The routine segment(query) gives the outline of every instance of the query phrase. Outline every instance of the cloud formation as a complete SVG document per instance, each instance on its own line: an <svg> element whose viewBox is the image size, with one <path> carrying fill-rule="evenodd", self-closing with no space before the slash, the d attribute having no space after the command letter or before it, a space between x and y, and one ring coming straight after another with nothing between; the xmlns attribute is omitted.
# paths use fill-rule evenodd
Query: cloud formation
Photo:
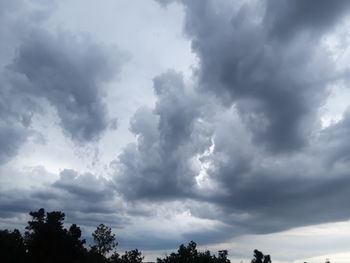
<svg viewBox="0 0 350 263"><path fill-rule="evenodd" d="M193 239L202 244L219 243L241 234L259 234L272 233L296 227L350 219L350 213L347 208L350 184L349 174L350 110L345 111L341 120L322 127L322 111L334 87L348 84L347 71L338 66L325 39L344 23L350 7L349 1L338 1L334 4L327 1L232 1L208 0L176 1L158 1L165 5L174 2L182 5L184 12L184 33L198 61L189 79L184 73L169 70L154 77L153 84L155 103L136 110L130 121L129 130L136 140L122 149L116 149L111 164L112 174L107 174L106 178L71 169L62 169L55 181L28 189L12 188L1 192L0 209L2 218L11 218L39 207L63 210L79 223L89 227L103 222L124 230L121 240L141 247L149 235L148 248L160 249ZM110 122L102 86L119 73L125 58L122 52L78 34L46 29L39 23L49 11L43 9L28 26L20 25L22 35L11 38L16 50L0 62L3 68L0 81L4 88L0 90L0 164L12 158L32 132L32 117L44 113L47 102L57 113L60 125L65 134L75 142L82 143L98 140L108 127L123 126L126 120ZM123 136L117 134L112 140L122 140Z"/></svg>
<svg viewBox="0 0 350 263"><path fill-rule="evenodd" d="M200 101L186 89L183 78L180 74L173 71L169 71L159 76L154 79L154 90L158 99L155 107L153 110L146 107L137 110L131 121L131 130L137 137L137 142L129 145L120 156L116 164L117 169L116 180L116 185L120 184L120 191L125 194L128 198L143 198L147 199L160 198L171 198L178 197L180 192L185 196L191 194L191 189L195 182L194 178L196 173L191 164L193 155L206 149L206 145L210 144L210 139L201 131L202 125L197 122L200 113L198 109L201 105Z"/></svg>
<svg viewBox="0 0 350 263"><path fill-rule="evenodd" d="M348 118L346 114L341 122L322 129L319 111L329 96L329 87L344 79L344 72L338 72L322 39L342 18L349 5L344 1L332 6L322 2L317 7L311 17L306 17L304 2L283 2L276 6L266 2L263 6L254 2L232 5L217 1L182 1L186 13L184 30L192 45L192 49L199 57L199 64L193 75L197 81L192 95L186 94L182 90L192 90L167 73L153 81L158 101L153 109L139 109L131 122L131 130L137 137L137 142L128 146L120 156L115 179L125 197L129 199L156 199L160 201L171 199L193 200L195 205L188 206L192 214L204 219L221 221L227 228L215 231L219 238L228 238L235 233L270 233L305 225L346 220L350 217L346 207L349 184L347 168L348 153L347 148ZM174 91L170 93L158 92L171 83ZM208 240L205 235L197 232L198 237ZM198 103L188 98L198 98ZM283 14L290 11L289 18ZM327 16L321 15L328 9ZM226 235L229 228L232 235ZM204 140L196 141L199 136ZM218 100L209 95L214 94Z"/></svg>
<svg viewBox="0 0 350 263"><path fill-rule="evenodd" d="M32 32L23 41L17 50L16 55L12 63L9 67L11 71L21 74L28 83L26 87L14 87L31 96L42 97L48 100L52 106L56 108L63 130L67 132L72 139L80 142L89 141L98 138L103 131L107 128L108 123L106 107L103 101L103 92L101 85L106 81L110 80L112 76L119 72L121 63L125 60L122 55L114 50L100 45L93 42L88 38L72 36L66 33L62 33L55 37L45 32Z"/></svg>
<svg viewBox="0 0 350 263"><path fill-rule="evenodd" d="M280 9L275 12L267 5L266 9L257 7L256 3L234 7L228 12L227 8L220 8L220 4L209 1L200 2L193 1L189 3L185 2L186 10L186 22L185 29L192 42L192 49L200 59L199 69L197 73L199 78L199 88L213 93L222 99L223 103L229 106L235 104L240 113L242 119L251 132L256 143L263 145L272 152L281 153L299 149L305 146L318 123L317 110L326 98L326 87L334 77L335 73L330 62L319 43L321 34L313 35L305 35L300 32L286 41L276 39L269 29L267 20L280 15Z"/></svg>
<svg viewBox="0 0 350 263"><path fill-rule="evenodd" d="M50 32L43 25L43 21L47 20L54 7L54 3L39 4L33 8L33 3L25 4L18 2L6 3L1 20L2 26L0 32L1 38L5 40L2 44L1 74L0 79L2 88L0 101L1 115L0 141L1 145L0 156L0 163L4 163L16 155L18 149L33 132L31 122L33 115L45 113L48 104L55 109L60 120L60 125L66 135L79 144L98 140L103 133L108 127L110 121L104 99L106 93L102 86L120 73L121 66L127 59L127 55L117 48L98 43L87 35L79 34L73 34L67 31ZM22 16L22 20L14 19L14 16Z"/></svg>
<svg viewBox="0 0 350 263"><path fill-rule="evenodd" d="M266 25L268 25L271 34L281 39L286 38L295 37L295 35L302 33L321 34L328 30L343 18L346 14L350 7L349 2L345 0L337 1L335 4L325 0L317 1L304 1L300 0L294 1L288 1L284 0L282 1L266 1L266 12L264 18Z"/></svg>
<svg viewBox="0 0 350 263"><path fill-rule="evenodd" d="M48 210L60 210L66 212L69 216L69 220L73 221L78 220L83 226L95 227L104 220L114 227L119 227L127 222L127 218L122 216L126 211L116 193L112 183L101 177L97 177L91 173L79 174L75 171L70 169L66 169L59 173L58 179L51 183L26 189L18 187L12 187L1 191L0 205L1 217L13 217L17 213L26 214L30 211L34 211L40 207L44 207ZM47 171L41 169L41 176L50 176Z"/></svg>

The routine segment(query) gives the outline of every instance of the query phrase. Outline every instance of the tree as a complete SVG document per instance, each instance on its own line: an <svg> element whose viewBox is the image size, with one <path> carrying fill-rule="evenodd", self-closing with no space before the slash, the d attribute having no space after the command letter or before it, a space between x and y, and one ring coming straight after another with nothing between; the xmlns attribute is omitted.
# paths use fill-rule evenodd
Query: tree
<svg viewBox="0 0 350 263"><path fill-rule="evenodd" d="M218 263L230 263L230 261L227 257L228 255L228 251L226 250L221 250L219 251L218 252L218 257L217 259Z"/></svg>
<svg viewBox="0 0 350 263"><path fill-rule="evenodd" d="M255 263L271 263L271 259L270 255L265 255L260 251L256 249L254 251L254 259L250 262Z"/></svg>
<svg viewBox="0 0 350 263"><path fill-rule="evenodd" d="M73 224L68 230L63 227L63 223L65 216L63 212L56 211L45 213L45 209L39 209L38 211L30 212L32 220L28 222L27 230L24 241L28 256L30 262L42 263L53 262L78 262L82 258L82 254L86 252L85 248L83 246L86 240L81 240L81 232L80 228Z"/></svg>
<svg viewBox="0 0 350 263"><path fill-rule="evenodd" d="M212 255L211 254L208 250L204 252L199 252L196 247L197 246L195 242L191 241L188 245L186 248L186 246L182 244L179 248L177 253L172 253L168 256L167 256L163 259L157 258L157 263L230 263L230 260L226 258L228 254L227 250L223 250L219 251L218 256Z"/></svg>
<svg viewBox="0 0 350 263"><path fill-rule="evenodd" d="M112 232L111 228L104 225L105 224L100 224L97 228L92 235L95 243L96 245L92 247L92 249L97 251L97 253L104 256L109 252L113 250L113 249L119 244L115 242L116 239L114 234L112 234Z"/></svg>
<svg viewBox="0 0 350 263"><path fill-rule="evenodd" d="M24 236L17 230L12 231L4 230L0 230L0 262L13 263L20 263L24 262L33 263L136 263L142 263L144 258L138 249L127 251L122 255L118 254L114 249L114 253L110 253L117 245L116 239L110 228L101 223L92 234L95 244L91 249L84 248L85 240L81 238L82 233L79 227L75 224L71 225L68 229L64 227L65 214L59 211L47 212L42 208L37 211L30 212L32 220L28 221L27 230ZM217 256L211 254L209 250L203 252L197 251L197 244L192 241L186 246L181 244L176 254L172 253L163 259L157 258L157 263L230 263L227 250L220 250ZM264 256L260 251L255 250L254 259L251 263L272 263L269 255Z"/></svg>
<svg viewBox="0 0 350 263"><path fill-rule="evenodd" d="M14 231L2 230L0 230L0 262L17 263L25 262L26 256L25 248L22 235L21 234L16 228Z"/></svg>
<svg viewBox="0 0 350 263"><path fill-rule="evenodd" d="M143 257L141 252L137 249L133 249L135 250L126 251L124 255L122 255L121 259L122 263L140 263L142 262L144 257Z"/></svg>

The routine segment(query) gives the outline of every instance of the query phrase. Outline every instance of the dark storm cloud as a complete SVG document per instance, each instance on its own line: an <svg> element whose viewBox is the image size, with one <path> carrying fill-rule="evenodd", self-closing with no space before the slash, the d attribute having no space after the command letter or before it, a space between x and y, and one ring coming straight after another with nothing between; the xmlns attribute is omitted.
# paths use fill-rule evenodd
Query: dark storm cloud
<svg viewBox="0 0 350 263"><path fill-rule="evenodd" d="M347 201L349 197L348 190L350 186L349 173L332 174L325 178L303 177L298 174L290 175L282 174L282 171L262 171L258 174L253 173L249 174L251 179L236 178L226 182L230 192L227 196L210 199L216 203L225 211L221 212L224 216L222 221L232 226L232 232L241 233L270 233L292 228L293 227L345 220L349 218L350 214L347 210Z"/></svg>
<svg viewBox="0 0 350 263"><path fill-rule="evenodd" d="M200 62L198 73L200 89L212 92L222 99L223 103L229 106L235 103L245 124L253 134L255 142L274 152L280 153L299 149L305 146L317 123L315 116L319 107L326 97L325 90L327 84L333 79L334 75L330 62L320 47L319 36L298 35L287 42L276 41L271 36L266 23L264 9L255 4L247 4L229 9L223 8L216 1L183 1L186 8L186 19L185 30L192 43L192 50L198 55ZM272 12L268 7L267 12ZM268 16L273 17L274 13Z"/></svg>
<svg viewBox="0 0 350 263"><path fill-rule="evenodd" d="M186 14L185 32L192 43L192 48L199 58L199 67L194 71L198 87L194 94L182 92L184 85L168 73L162 76L161 81L154 82L158 102L154 110L142 109L137 111L131 123L131 129L137 137L137 142L128 146L120 156L117 166L116 184L127 199L156 199L160 201L171 199L191 200L197 204L189 207L191 213L198 217L221 222L227 227L212 229L218 241L228 239L234 234L251 233L269 233L289 229L294 227L349 219L350 215L347 208L350 184L348 168L349 153L348 149L349 117L345 113L343 121L321 130L319 110L327 98L327 87L341 78L320 39L340 21L347 7L346 1L329 8L329 13L319 21L329 4L321 2L309 19L303 9L311 3L297 2L293 3L284 2L279 6L265 6L251 2L240 6L226 5L219 1L183 1ZM196 158L207 164L204 183L197 183L199 171L184 162ZM214 99L203 96L203 90L208 94L215 94L223 108ZM191 234L209 242L205 234L199 231ZM192 139L196 136L206 138L200 143ZM205 129L198 129L198 123L207 123ZM211 105L212 112L206 111L202 105ZM283 16L284 8L291 12L289 17ZM276 28L279 18L286 21L277 25L281 28ZM285 34L276 38L277 32L285 32ZM214 148L209 152L212 140ZM198 98L197 103L189 98ZM174 87L169 90L162 87Z"/></svg>
<svg viewBox="0 0 350 263"><path fill-rule="evenodd" d="M97 140L108 127L113 128L117 127L116 119L109 120L104 99L103 84L109 81L118 73L127 56L116 48L97 43L87 36L74 34L61 29L57 34L44 29L43 24L54 10L55 3L51 1L40 3L17 1L3 1L1 5L0 32L1 41L0 62L0 83L1 87L0 96L0 163L5 163L17 154L19 148L34 132L31 121L34 114L43 114L46 110L45 100L56 110L63 131L76 142L81 143Z"/></svg>
<svg viewBox="0 0 350 263"><path fill-rule="evenodd" d="M198 117L200 104L199 100L187 91L181 75L172 71L170 71L159 76L154 79L154 87L155 93L158 99L154 110L147 108L141 108L136 112L131 121L131 126L130 130L137 136L137 143L131 144L127 147L119 157L119 161L117 162L118 170L116 177L116 183L121 185L119 190L129 198L150 198L150 199L178 197L179 193L185 196L188 195L190 190L194 183L194 179L195 173L191 166L191 159L194 153L204 151L206 145L210 144L210 139L199 129L204 128L196 121ZM199 133L193 133L194 129ZM196 143L188 143L192 141Z"/></svg>
<svg viewBox="0 0 350 263"><path fill-rule="evenodd" d="M114 195L114 191L112 185L106 179L102 178L96 178L93 174L87 173L80 175L75 171L66 169L60 173L60 179L56 181L53 185L55 187L65 191L67 193L78 196L80 200L88 202L97 201L112 199Z"/></svg>
<svg viewBox="0 0 350 263"><path fill-rule="evenodd" d="M12 191L1 191L0 196L0 207L1 215L0 213L1 218L13 217L18 213L22 213L31 209L34 202L28 198L28 195L21 190L16 190L12 189Z"/></svg>
<svg viewBox="0 0 350 263"><path fill-rule="evenodd" d="M326 88L336 74L333 70L334 66L320 44L321 37L339 21L348 7L348 2L342 1L333 6L323 1L281 1L276 4L269 2L265 8L255 5L245 4L239 7L232 7L231 14L214 1L183 1L186 9L186 19L185 30L192 43L192 50L199 56L200 64L196 73L199 78L199 89L214 92L227 107L234 104L245 127L240 127L237 121L226 126L218 125L214 142L215 149L211 158L211 167L208 172L211 179L223 188L217 190L218 198L209 197L204 200L215 203L223 209L223 221L232 225L234 230L256 233L266 233L283 230L296 226L348 219L350 215L346 211L347 189L349 189L348 172L342 168L348 166L344 162L347 155L345 136L327 136L334 128L337 132L348 128L342 123L323 131L318 138L313 137L315 132L319 130L318 109L327 97ZM275 40L277 34L279 39L288 38L288 42ZM336 160L343 160L341 167L335 164ZM285 155L270 155L270 151Z"/></svg>
<svg viewBox="0 0 350 263"><path fill-rule="evenodd" d="M194 189L192 199L197 201L187 206L193 216L205 219L222 221L228 229L217 227L212 230L219 240L223 241L242 234L267 234L301 226L340 221L349 219L350 214L347 208L350 188L349 165L350 152L349 143L350 122L349 113L346 113L342 121L321 131L319 135L310 142L310 146L301 151L288 156L282 155L278 157L256 147L249 138L246 128L239 120L238 116L221 117L216 125L214 142L215 148L211 154L205 158L211 163L207 172L211 185L215 185L214 193L204 186L199 192ZM195 235L204 242L213 243L205 239L207 230L187 233L186 236Z"/></svg>
<svg viewBox="0 0 350 263"><path fill-rule="evenodd" d="M26 140L31 133L30 125L32 117L38 110L38 108L34 102L29 98L20 94L19 92L13 89L6 76L2 75L0 79L1 84L0 97L0 164L5 163L17 154L19 148Z"/></svg>
<svg viewBox="0 0 350 263"><path fill-rule="evenodd" d="M1 191L0 200L0 204L1 218L13 217L19 213L26 214L30 211L34 211L42 207L49 211L54 210L59 210L65 212L68 216L68 220L75 223L86 226L96 226L103 222L114 227L119 227L128 222L126 209L123 207L117 196L112 183L103 178L87 173L83 174L79 174L75 171L66 169L61 172L58 179L54 183L39 187L29 189L21 188L10 189Z"/></svg>
<svg viewBox="0 0 350 263"><path fill-rule="evenodd" d="M327 97L326 86L333 81L336 74L325 50L320 43L322 36L340 20L349 6L348 1L340 1L334 6L325 1L290 1L268 2L266 9L256 5L245 4L239 7L232 7L231 14L214 1L183 1L186 8L186 19L185 30L192 43L192 50L199 56L200 64L197 73L199 80L199 89L213 92L228 106L234 104L245 127L233 124L218 127L214 142L215 146L209 176L220 184L224 193L215 202L229 214L227 222L242 229L255 233L278 231L296 226L348 219L350 214L346 212L346 202L348 195L349 183L345 160L348 155L346 148L347 136L330 136L326 134L349 131L345 120L341 123L323 131L319 137L314 136L319 127L318 110ZM276 34L281 39L288 36L288 42L275 40ZM342 159L342 168L334 163ZM207 201L211 202L217 198L208 197ZM271 155L270 151L285 155ZM251 131L252 141L248 138ZM229 138L231 131L234 138ZM246 133L238 131L246 129ZM329 160L327 168L325 160Z"/></svg>
<svg viewBox="0 0 350 263"><path fill-rule="evenodd" d="M5 122L1 122L0 127L0 143L1 147L0 156L0 164L2 164L9 160L12 157L16 155L19 147L25 140L27 135L25 128L20 125L14 124L11 120L10 122L6 121Z"/></svg>
<svg viewBox="0 0 350 263"><path fill-rule="evenodd" d="M350 183L349 169L350 147L350 112L345 113L343 120L324 129L320 127L319 109L327 98L327 86L341 76L322 45L321 38L338 24L348 9L348 1L340 1L332 5L325 1L251 1L242 5L235 1L196 0L183 2L185 13L185 32L199 61L198 68L194 70L195 89L186 84L181 73L169 71L155 78L153 83L156 101L154 108L142 107L136 111L130 122L130 129L137 141L128 145L113 163L115 170L113 181L70 170L62 171L58 180L47 186L24 191L2 191L0 201L1 218L42 208L63 210L80 224L94 226L103 221L117 227L128 225L130 218L158 216L150 211L162 206L172 209L170 201L179 201L196 218L209 220L208 227L197 228L184 234L179 242L195 239L203 244L225 241L236 235L247 233L257 234L274 232L301 226L350 219L348 206ZM57 110L63 129L75 140L81 142L98 138L108 124L102 94L99 90L100 84L112 77L114 69L120 66L117 53L110 61L110 49L75 36L34 30L33 34L25 35L10 66L5 71L11 76L5 82L8 88L3 91L0 106L4 113L1 120L0 142L5 146L0 151L0 162L6 160L15 154L19 146L27 137L31 116L40 110L29 106L37 103L36 98L47 100ZM142 242L152 249L176 246L179 241L172 237L160 238L154 235L147 239L147 230L131 241L130 237L120 239L139 247ZM142 210L136 204L141 204L149 209ZM18 111L17 105L23 105L23 111ZM166 4L172 1L161 1Z"/></svg>
<svg viewBox="0 0 350 263"><path fill-rule="evenodd" d="M296 34L305 33L319 33L321 34L340 20L350 7L349 1L343 0L333 2L325 0L315 1L309 1L297 0L293 1L281 0L283 1L274 0L272 1L266 1L267 5L267 10L265 17L266 22L272 34L282 39L284 38L288 38Z"/></svg>
<svg viewBox="0 0 350 263"><path fill-rule="evenodd" d="M110 48L94 43L89 38L74 36L67 34L60 34L54 36L44 31L34 31L23 39L22 43L18 48L13 63L9 66L10 70L23 75L29 83L26 87L15 87L32 96L45 98L55 107L60 118L62 127L69 135L73 139L80 142L89 141L98 138L107 127L108 123L106 107L103 101L103 92L101 86L104 82L110 80L114 74L119 71L121 62L124 61L123 55Z"/></svg>
<svg viewBox="0 0 350 263"><path fill-rule="evenodd" d="M13 32L17 32L14 28L13 22L11 19L16 11L21 9L21 1L9 1L5 0L0 2L0 36L1 40L0 47L0 127L0 165L8 161L17 154L19 148L27 139L31 132L30 129L31 120L33 115L38 109L35 105L34 101L12 88L10 75L8 73L3 67L11 61L11 51L17 38Z"/></svg>

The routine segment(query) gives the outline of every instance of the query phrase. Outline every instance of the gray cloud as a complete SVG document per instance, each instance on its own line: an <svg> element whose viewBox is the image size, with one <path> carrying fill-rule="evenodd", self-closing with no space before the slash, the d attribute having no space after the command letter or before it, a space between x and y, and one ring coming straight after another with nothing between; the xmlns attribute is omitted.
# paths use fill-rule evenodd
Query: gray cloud
<svg viewBox="0 0 350 263"><path fill-rule="evenodd" d="M205 1L183 1L186 13L185 31L192 44L192 49L199 57L199 66L194 72L197 88L192 92L171 72L155 79L154 84L157 102L153 110L145 108L137 110L131 122L131 131L137 136L137 142L128 146L116 162L116 184L125 197L130 200L144 199L162 201L173 199L192 200L194 204L187 206L194 216L220 222L222 226L208 230L189 232L185 237L193 236L206 243L223 241L240 234L249 233L258 234L275 232L301 226L349 219L350 215L346 210L349 189L347 140L348 128L346 114L342 122L321 130L319 109L328 97L327 86L337 80L339 76L320 41L322 36L341 19L342 8L338 8L339 13L327 16L323 25L318 24L316 16L310 20L301 20L299 25L284 25L290 32L276 38L277 30L266 16L281 18L282 9L273 10L272 5L264 7L253 2L239 6L229 5L222 6L223 2ZM194 168L192 161L196 159L207 167L204 172ZM202 91L216 95L220 102L205 95ZM303 11L298 7L293 15ZM215 237L210 240L205 232Z"/></svg>
<svg viewBox="0 0 350 263"><path fill-rule="evenodd" d="M109 126L110 121L104 100L105 92L102 86L120 73L121 65L127 60L127 55L115 47L105 45L98 43L86 35L80 34L73 34L62 29L56 33L51 33L43 26L54 10L55 2L51 1L40 3L17 1L4 1L1 18L0 35L3 40L1 44L0 75L1 92L0 101L1 116L0 125L0 163L5 163L17 154L19 148L33 133L38 132L33 129L31 120L34 115L45 113L47 105L45 101L55 109L60 120L60 124L64 133L76 142L81 143L97 140L108 127L116 128L116 120ZM21 17L20 21L14 18Z"/></svg>
<svg viewBox="0 0 350 263"><path fill-rule="evenodd" d="M349 184L348 175L348 115L339 123L321 130L319 115L319 109L327 98L327 86L340 78L320 41L321 37L340 20L344 8L337 6L321 25L317 23L316 13L311 20L301 20L299 25L284 25L291 33L277 40L267 16L272 11L277 19L282 11L278 8L274 11L270 7L256 6L254 2L240 6L221 6L222 2L206 1L183 1L186 12L185 32L192 42L192 48L199 58L199 67L193 74L198 79L197 88L194 94L182 93L178 87L184 86L167 74L154 83L158 101L154 109L139 109L131 122L131 129L137 137L137 142L128 146L120 156L117 166L116 184L120 184L119 189L127 199L149 199L162 201L170 199L191 199L199 204L189 208L194 215L203 218L221 221L228 228L214 229L215 236L224 240L235 234L250 233L269 233L306 225L344 220L348 219L347 205ZM188 164L184 165L184 160L192 160L197 157L207 165L203 183L198 183L199 170ZM163 86L167 87L176 82L176 93L162 93ZM214 205L213 210L203 211L199 208L201 204L206 208L206 204ZM216 95L221 105L215 99L204 96L203 91ZM207 236L198 231L197 236L208 242ZM198 129L198 123L206 123L206 129ZM203 136L204 142L192 140L197 136ZM171 157L177 155L176 162L170 164ZM188 98L197 98L200 102L196 103ZM215 148L210 152L211 140ZM232 235L225 234L230 228Z"/></svg>
<svg viewBox="0 0 350 263"><path fill-rule="evenodd" d="M196 219L207 219L212 225L191 230L181 236L161 238L147 229L137 237L120 237L123 241L138 247L151 235L147 248L165 248L193 239L205 244L225 241L236 235L248 233L258 234L275 232L301 226L349 219L348 203L350 183L349 176L349 146L350 112L345 113L341 121L321 129L319 111L328 96L327 87L342 77L329 57L321 42L322 37L339 23L348 9L348 2L340 1L333 5L323 1L293 1L234 3L223 1L181 1L185 9L185 32L200 63L193 73L193 86L186 84L181 74L171 70L154 78L153 84L156 101L155 107L140 107L130 121L130 131L135 135L136 141L128 145L112 164L115 172L111 181L88 173L80 174L73 170L63 170L54 183L26 191L14 190L2 191L0 201L1 218L5 218L42 207L63 210L79 223L90 227L104 221L115 227L124 227L137 217L150 218L159 216L154 211L169 204L169 210L173 208L170 201L179 201ZM28 136L31 116L39 112L40 100L46 100L56 109L63 129L74 141L83 142L97 139L108 126L108 120L100 86L120 69L121 54L87 39L63 33L55 35L42 30L33 30L29 35L25 34L10 65L6 69L3 78L7 88L0 92L1 121L0 142L4 146L0 152L0 161L4 162L16 153L19 146Z"/></svg>
<svg viewBox="0 0 350 263"><path fill-rule="evenodd" d="M62 190L70 194L79 196L80 199L88 202L112 199L114 195L114 191L112 186L106 179L102 178L96 178L93 174L87 173L80 175L75 171L68 169L64 169L60 174L60 179L55 182L53 186Z"/></svg>
<svg viewBox="0 0 350 263"><path fill-rule="evenodd" d="M19 148L26 140L31 133L31 127L30 127L32 116L40 110L34 101L28 97L21 94L12 88L6 75L7 74L0 75L0 81L2 85L0 92L0 164L5 163L17 154Z"/></svg>
<svg viewBox="0 0 350 263"><path fill-rule="evenodd" d="M230 116L226 119L220 116L220 124L216 124L214 143L215 148L211 154L206 157L210 164L207 173L211 183L217 185L213 193L207 194L207 188L203 187L196 200L214 205L210 206L204 205L201 210L200 204L190 207L192 214L202 218L219 220L231 227L231 234L238 235L244 233L259 234L277 232L295 227L328 222L347 220L350 216L346 207L348 202L350 185L348 168L349 153L348 136L350 127L348 113L346 113L342 121L321 131L319 135L311 141L309 146L298 152L287 156L283 155L277 157L265 150L257 148L247 135L247 129L240 121L238 117ZM222 231L223 239L228 231Z"/></svg>
<svg viewBox="0 0 350 263"><path fill-rule="evenodd" d="M60 118L62 127L69 135L73 139L79 142L89 141L98 138L103 131L107 128L108 123L106 107L103 101L103 92L101 86L104 82L110 80L115 73L119 72L121 63L126 59L123 55L117 51L92 42L89 38L74 36L65 33L54 36L43 31L34 31L24 39L17 51L13 62L9 67L10 70L24 75L29 84L25 87L14 87L32 96L45 98L55 107Z"/></svg>
<svg viewBox="0 0 350 263"><path fill-rule="evenodd" d="M43 207L47 210L57 210L64 211L68 216L70 222L78 223L84 226L94 227L103 222L113 227L120 227L128 222L126 209L123 206L122 202L116 193L111 182L101 177L97 177L89 173L79 174L73 170L65 169L59 174L59 178L55 182L38 187L34 187L27 189L20 187L5 189L1 191L0 205L1 217L14 217L17 213L27 214L29 211L33 211ZM43 170L41 176L48 176Z"/></svg>
<svg viewBox="0 0 350 263"><path fill-rule="evenodd" d="M180 192L185 196L191 194L190 190L194 183L195 172L191 165L191 158L197 153L203 152L211 140L207 136L201 124L197 122L199 115L200 101L189 92L186 88L181 75L172 71L170 71L159 76L154 79L154 87L155 93L158 99L154 110L146 108L140 108L135 114L131 121L131 130L137 137L137 143L130 144L119 157L118 162L116 164L117 168L116 183L122 186L118 189L129 198L171 198L178 197Z"/></svg>
<svg viewBox="0 0 350 263"><path fill-rule="evenodd" d="M264 18L272 34L280 38L288 38L296 34L305 33L322 33L343 18L350 7L350 2L343 0L332 3L326 0L316 1L304 1L300 0L292 1L284 1L266 1L267 6L266 10L267 10Z"/></svg>
<svg viewBox="0 0 350 263"><path fill-rule="evenodd" d="M269 2L265 8L254 3L237 6L221 5L221 2L207 1L183 1L186 12L185 32L192 42L192 49L199 57L199 69L195 72L199 80L199 89L215 93L227 107L234 106L238 111L236 116L223 123L224 118L217 120L214 143L215 149L212 155L206 158L210 161L209 178L221 187L217 189L217 197L209 196L200 200L214 203L223 209L221 215L223 221L233 226L233 231L246 231L252 233L266 233L278 231L297 226L347 219L349 216L345 209L347 197L346 191L349 187L344 161L347 155L345 137L333 136L328 135L347 129L346 125L342 123L323 131L319 137L314 135L320 130L318 110L327 97L326 88L335 78L334 66L327 56L320 42L321 37L341 18L349 4L342 0L333 7L325 2L279 2L276 6ZM335 165L336 160L343 160L341 165ZM315 10L310 16L305 10Z"/></svg>
<svg viewBox="0 0 350 263"><path fill-rule="evenodd" d="M220 2L206 1L183 1L186 8L186 19L185 30L192 43L192 49L198 56L201 61L197 73L200 82L199 86L201 90L210 91L222 99L223 103L229 106L234 103L239 111L242 118L253 135L256 143L264 146L274 152L281 153L299 149L305 145L318 123L317 116L317 110L326 98L325 87L333 80L335 73L330 62L319 43L321 33L314 36L303 35L290 38L288 42L275 41L271 36L266 23L264 9L254 4L246 4L234 7L220 6ZM274 12L267 8L268 12Z"/></svg>

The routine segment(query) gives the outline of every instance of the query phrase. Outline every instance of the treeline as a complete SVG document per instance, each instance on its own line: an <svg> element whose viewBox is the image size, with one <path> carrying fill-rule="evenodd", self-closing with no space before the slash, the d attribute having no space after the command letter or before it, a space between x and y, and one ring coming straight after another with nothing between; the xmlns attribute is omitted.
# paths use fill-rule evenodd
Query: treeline
<svg viewBox="0 0 350 263"><path fill-rule="evenodd" d="M23 235L16 229L12 231L6 230L0 230L0 262L9 263L84 263L142 263L144 258L138 249L127 251L122 255L116 252L117 243L115 237L110 228L101 223L92 234L94 244L89 246L81 236L81 230L76 224L72 224L68 229L63 226L65 214L59 211L47 212L42 208L37 211L29 213L32 218L29 222ZM208 250L204 252L197 251L195 242L191 241L187 246L181 244L176 254L172 253L164 258L157 258L157 263L230 263L227 250L220 250L217 255L213 254ZM251 263L272 263L269 255L263 255L259 250L254 250L254 258Z"/></svg>

